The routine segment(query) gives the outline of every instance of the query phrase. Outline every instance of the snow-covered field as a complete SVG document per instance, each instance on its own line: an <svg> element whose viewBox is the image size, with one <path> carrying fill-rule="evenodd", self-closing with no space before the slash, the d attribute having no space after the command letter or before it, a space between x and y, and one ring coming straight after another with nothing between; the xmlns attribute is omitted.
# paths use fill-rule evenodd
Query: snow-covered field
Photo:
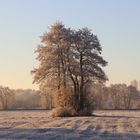
<svg viewBox="0 0 140 140"><path fill-rule="evenodd" d="M119 140L117 139L124 140L140 140L140 111L95 111L94 114L96 116L88 117L80 117L54 118L49 117L49 113L46 111L0 111L0 139L30 139L43 140L41 139L48 140Z"/></svg>

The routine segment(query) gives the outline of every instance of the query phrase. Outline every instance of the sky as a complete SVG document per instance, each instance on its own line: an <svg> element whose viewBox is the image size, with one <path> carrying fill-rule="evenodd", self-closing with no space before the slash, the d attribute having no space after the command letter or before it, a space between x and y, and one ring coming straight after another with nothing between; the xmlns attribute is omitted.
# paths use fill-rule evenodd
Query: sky
<svg viewBox="0 0 140 140"><path fill-rule="evenodd" d="M103 49L102 56L103 54L104 59L108 61L108 66L104 69L107 75L109 80L106 84L123 83L129 84L133 79L140 80L140 13L140 0L0 0L0 85L7 86L14 89L21 88L25 89L28 88L37 89L39 85L33 85L32 83L33 79L30 73L31 70L39 64L36 59L36 55L34 52L40 42L40 37L44 32L48 31L48 27L57 21L61 21L66 27L70 27L76 29L86 27L90 28L95 35L97 35Z"/></svg>

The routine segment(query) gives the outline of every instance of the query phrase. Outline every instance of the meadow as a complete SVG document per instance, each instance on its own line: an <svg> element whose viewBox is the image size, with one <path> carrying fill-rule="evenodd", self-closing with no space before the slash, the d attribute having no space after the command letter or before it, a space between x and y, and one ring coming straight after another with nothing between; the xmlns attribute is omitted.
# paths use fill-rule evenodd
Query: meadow
<svg viewBox="0 0 140 140"><path fill-rule="evenodd" d="M56 140L95 140L115 140L119 139L124 140L139 140L140 138L140 111L105 111L95 111L93 112L93 116L87 117L56 117L54 118L50 116L50 112L49 111L41 110L25 110L21 111L1 111L0 114L0 139L25 139Z"/></svg>

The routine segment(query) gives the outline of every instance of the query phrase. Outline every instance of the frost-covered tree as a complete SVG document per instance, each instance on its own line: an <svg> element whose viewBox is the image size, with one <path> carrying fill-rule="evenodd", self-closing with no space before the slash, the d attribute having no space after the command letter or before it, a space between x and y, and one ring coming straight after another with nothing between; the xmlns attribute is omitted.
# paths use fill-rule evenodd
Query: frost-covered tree
<svg viewBox="0 0 140 140"><path fill-rule="evenodd" d="M69 82L69 79L67 69L67 55L69 54L68 47L69 49L68 41L71 34L71 30L70 29L66 29L62 24L58 22L51 26L50 31L44 34L41 38L41 40L42 44L38 46L37 50L35 51L38 53L38 57L36 58L40 61L40 65L36 70L35 68L32 72L34 75L34 82L40 84L40 89L43 90L44 93L49 94L46 92L50 92L53 94L54 98L61 99L60 97L61 97L64 92L64 88L66 90L68 86ZM59 99L58 101L57 99L58 103L60 103Z"/></svg>
<svg viewBox="0 0 140 140"><path fill-rule="evenodd" d="M132 86L128 86L125 84L115 84L111 85L109 88L108 86L109 95L110 93L112 103L113 109L132 109L134 103L136 98L138 97L138 92L136 88L137 87Z"/></svg>
<svg viewBox="0 0 140 140"><path fill-rule="evenodd" d="M133 104L136 99L137 99L138 95L138 91L136 87L130 85L130 86L127 87L127 91L128 92L124 93L123 100L124 105L124 109L132 109Z"/></svg>
<svg viewBox="0 0 140 140"><path fill-rule="evenodd" d="M87 90L92 83L96 83L101 82L107 80L106 76L102 68L107 65L107 62L103 59L101 55L102 49L98 39L88 28L84 28L77 31L75 30L71 30L70 28L66 28L63 24L58 22L51 26L50 30L41 37L41 45L39 45L36 51L38 55L37 59L40 61L39 67L33 70L32 73L34 76L34 82L40 85L40 88L46 88L47 92L52 92L57 97L58 105L65 107L70 106L79 114L84 111L86 112L90 106L87 98L87 94L88 94Z"/></svg>
<svg viewBox="0 0 140 140"><path fill-rule="evenodd" d="M86 107L86 103L89 101L86 101L86 92L87 88L92 83L96 83L100 81L104 81L107 80L106 76L104 72L101 67L107 65L107 62L102 58L101 53L102 49L99 42L97 38L97 36L93 35L93 34L88 28L84 28L74 32L74 40L72 49L73 55L71 58L73 63L70 65L72 66L69 72L71 75L75 91L74 89L74 91L77 98L76 99L75 103L77 103L77 109L78 111L82 110Z"/></svg>
<svg viewBox="0 0 140 140"><path fill-rule="evenodd" d="M14 99L14 95L13 91L8 88L9 87L4 87L0 86L0 100L1 108L4 109L10 109L10 103L11 105Z"/></svg>

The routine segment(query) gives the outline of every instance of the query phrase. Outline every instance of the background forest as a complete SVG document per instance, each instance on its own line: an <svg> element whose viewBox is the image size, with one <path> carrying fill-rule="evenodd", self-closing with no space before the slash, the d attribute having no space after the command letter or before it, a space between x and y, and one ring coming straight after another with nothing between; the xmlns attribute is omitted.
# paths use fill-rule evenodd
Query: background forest
<svg viewBox="0 0 140 140"><path fill-rule="evenodd" d="M96 85L91 88L92 94L94 105L94 109L99 109L97 110L104 109L140 109L140 91L139 91L133 86L128 86L125 84L115 84L108 87L107 87L103 85ZM2 87L1 85L0 90L0 109L53 109L51 108L55 107L55 102L56 102L52 95L46 92L41 92L36 90L26 89L28 90L18 89L16 90L10 89L7 87Z"/></svg>

